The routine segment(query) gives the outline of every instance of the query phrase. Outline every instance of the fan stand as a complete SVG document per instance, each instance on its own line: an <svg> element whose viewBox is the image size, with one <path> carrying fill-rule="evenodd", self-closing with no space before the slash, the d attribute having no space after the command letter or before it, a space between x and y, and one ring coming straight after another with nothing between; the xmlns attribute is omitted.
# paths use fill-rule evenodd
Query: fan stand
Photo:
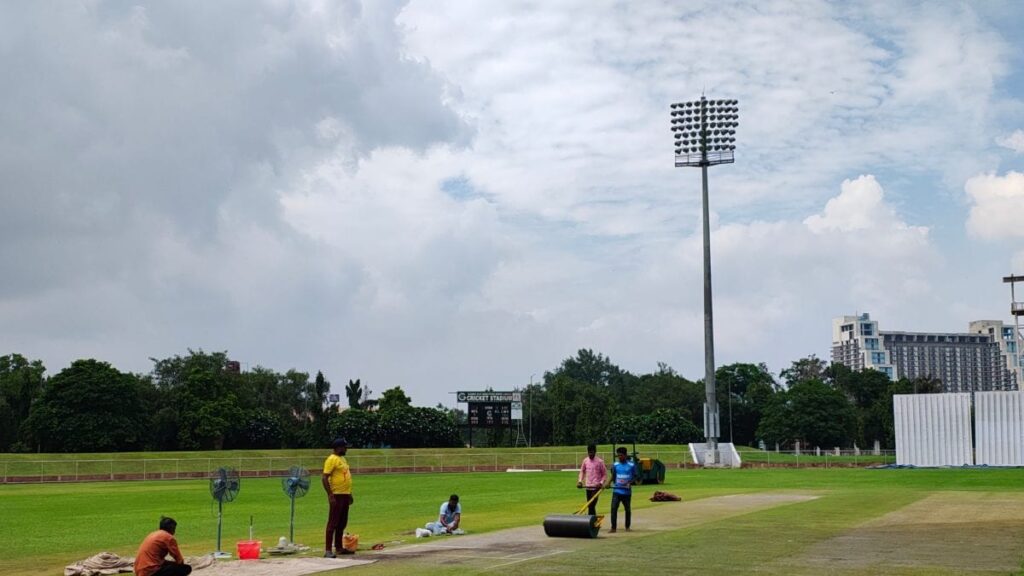
<svg viewBox="0 0 1024 576"><path fill-rule="evenodd" d="M233 557L230 553L224 552L221 549L222 522L223 500L218 498L218 515L217 538L217 551L212 554L215 559L225 559Z"/></svg>
<svg viewBox="0 0 1024 576"><path fill-rule="evenodd" d="M296 499L294 491L290 494L291 505L290 528L289 539L289 543L294 545L294 525L295 503L295 499Z"/></svg>
<svg viewBox="0 0 1024 576"><path fill-rule="evenodd" d="M282 479L282 487L290 502L289 544L288 548L296 549L294 533L294 523L296 503L296 499L305 495L309 487L308 471L298 466L293 466L288 471L288 476Z"/></svg>

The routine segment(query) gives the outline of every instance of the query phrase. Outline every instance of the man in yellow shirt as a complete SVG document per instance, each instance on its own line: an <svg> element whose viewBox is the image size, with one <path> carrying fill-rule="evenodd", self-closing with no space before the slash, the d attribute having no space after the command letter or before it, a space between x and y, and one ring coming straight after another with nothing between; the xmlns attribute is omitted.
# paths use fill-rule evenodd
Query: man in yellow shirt
<svg viewBox="0 0 1024 576"><path fill-rule="evenodd" d="M352 494L352 480L349 466L344 456L347 452L347 441L343 438L336 438L332 444L333 452L325 461L323 470L322 483L327 494L329 505L329 511L325 538L326 542L324 557L333 558L338 554L353 554L354 552L343 548L343 537L348 520L349 508L354 502ZM332 542L334 547L332 552Z"/></svg>

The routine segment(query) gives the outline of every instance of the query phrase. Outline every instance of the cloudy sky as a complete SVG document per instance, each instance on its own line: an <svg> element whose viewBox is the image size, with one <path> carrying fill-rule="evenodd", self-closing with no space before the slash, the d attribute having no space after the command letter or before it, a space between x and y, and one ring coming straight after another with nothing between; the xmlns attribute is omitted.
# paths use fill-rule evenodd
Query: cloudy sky
<svg viewBox="0 0 1024 576"><path fill-rule="evenodd" d="M703 327L699 169L674 168L668 104L706 96L740 100L736 163L710 169L717 362L765 362L776 372L809 353L828 358L832 317L868 311L888 330L965 331L971 319L1010 319L1006 273L1024 274L1024 5L1017 2L746 2L280 1L111 2L84 0L0 3L0 351L43 360L52 375L77 358L98 358L126 371L149 372L152 361L193 350L226 351L246 367L323 371L339 393L349 378L360 378L375 394L399 385L420 405L455 404L449 391L522 387L582 348L592 348L633 373L649 373L663 361L691 379L703 377Z"/></svg>

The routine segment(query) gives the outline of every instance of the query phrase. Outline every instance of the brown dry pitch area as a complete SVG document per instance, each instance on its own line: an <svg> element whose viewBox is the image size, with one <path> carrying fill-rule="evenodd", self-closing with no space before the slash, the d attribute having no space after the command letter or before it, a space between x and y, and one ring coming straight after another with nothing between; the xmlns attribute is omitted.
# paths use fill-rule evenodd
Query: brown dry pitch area
<svg viewBox="0 0 1024 576"><path fill-rule="evenodd" d="M794 565L860 569L931 566L954 571L968 567L972 570L1013 573L1021 568L1021 546L1024 541L1024 494L1010 493L938 492L879 518L865 523L841 535L813 545L803 555L786 561Z"/></svg>

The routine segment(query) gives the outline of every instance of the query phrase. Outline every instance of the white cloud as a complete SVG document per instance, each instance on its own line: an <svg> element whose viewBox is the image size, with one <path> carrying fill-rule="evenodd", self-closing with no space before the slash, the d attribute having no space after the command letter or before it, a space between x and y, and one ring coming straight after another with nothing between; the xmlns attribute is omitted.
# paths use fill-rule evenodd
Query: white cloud
<svg viewBox="0 0 1024 576"><path fill-rule="evenodd" d="M872 175L844 181L839 195L829 200L822 211L798 221L757 222L724 226L715 233L717 277L724 286L727 315L725 351L732 348L730 357L741 358L744 349L764 349L764 339L795 339L812 350L815 342L822 343L831 317L859 310L870 310L886 315L898 316L901 309L934 298L929 279L942 265L931 243L928 228L907 224L884 199L884 192Z"/></svg>
<svg viewBox="0 0 1024 576"><path fill-rule="evenodd" d="M1019 153L1024 153L1024 130L1016 130L1008 136L997 139L997 143L1001 146Z"/></svg>
<svg viewBox="0 0 1024 576"><path fill-rule="evenodd" d="M883 191L873 175L865 175L853 180L845 180L842 184L842 191L840 195L828 201L822 214L809 217L803 222L812 232L820 233L832 230L847 232L877 228L886 228L895 222L896 218L894 210L883 203Z"/></svg>
<svg viewBox="0 0 1024 576"><path fill-rule="evenodd" d="M968 231L971 235L985 239L992 239L1024 237L1024 227L1020 226L1024 218L1024 174L1012 171L1003 176L993 174L979 175L968 180L964 188L972 203L966 225Z"/></svg>
<svg viewBox="0 0 1024 576"><path fill-rule="evenodd" d="M362 289L370 305L402 309L411 313L422 307L452 306L467 295L475 292L477 285L502 258L501 226L493 205L482 198L457 201L441 191L443 182L458 170L454 157L447 149L435 149L422 156L405 149L379 149L353 168L327 161L311 169L300 186L282 196L284 218L297 231L325 244L333 255L335 266L353 266L366 275Z"/></svg>
<svg viewBox="0 0 1024 576"><path fill-rule="evenodd" d="M919 6L908 10L907 6L894 4L890 6L894 16L895 39L905 55L895 63L896 78L892 96L899 104L921 105L952 104L962 110L970 110L977 115L985 114L984 103L995 88L997 80L1008 72L1005 58L1008 47L1000 37L989 29L968 6L950 6L937 9L931 6ZM945 38L945 42L935 43L937 37Z"/></svg>
<svg viewBox="0 0 1024 576"><path fill-rule="evenodd" d="M96 355L125 369L146 370L148 361L201 346L280 369L322 370L337 383L357 376L377 391L400 384L419 402L434 403L465 382L501 388L524 384L581 347L595 348L632 371L647 371L664 360L692 378L702 375L700 172L672 168L668 103L707 95L740 99L737 163L710 170L718 352L722 361L767 361L776 369L805 354L826 352L830 317L864 309L899 320L915 309L952 310L961 303L983 310L993 299L965 287L978 262L954 262L959 277L936 283L945 263L932 245L964 245L943 223L964 219L959 187L969 176L993 170L1000 159L991 136L1024 121L1006 78L1018 73L1019 37L1001 38L968 7L948 5L680 1L655 3L417 1L407 2L269 2L146 5L14 3L0 6L0 63L6 75L0 95L0 270L0 349L42 357L53 370L82 355ZM974 235L1009 234L1008 224L994 220L1015 207L983 181L968 227Z"/></svg>
<svg viewBox="0 0 1024 576"><path fill-rule="evenodd" d="M292 332L321 334L345 317L366 272L348 260L334 261L331 251L283 222L280 195L292 189L314 167L327 162L352 165L382 146L422 151L436 141L459 147L468 132L460 117L442 103L445 83L426 66L402 57L394 23L397 6L384 3L223 3L213 6L165 5L125 8L102 3L0 6L0 65L5 69L5 89L0 96L0 189L0 266L5 272L0 288L0 354L16 351L43 356L54 370L85 354L95 354L126 369L146 371L149 360L193 348L220 349L279 368L318 366L325 356L314 346L275 345L278 338L298 343ZM97 319L86 311L110 310ZM269 339L254 337L279 332Z"/></svg>

